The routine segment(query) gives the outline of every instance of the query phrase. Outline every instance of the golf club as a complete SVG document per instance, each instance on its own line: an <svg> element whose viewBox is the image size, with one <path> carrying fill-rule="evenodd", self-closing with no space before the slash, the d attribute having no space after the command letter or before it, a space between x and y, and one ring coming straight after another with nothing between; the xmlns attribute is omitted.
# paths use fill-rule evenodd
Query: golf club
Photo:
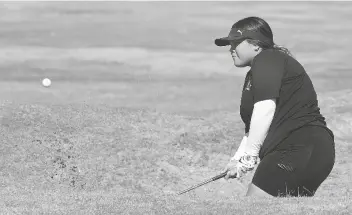
<svg viewBox="0 0 352 215"><path fill-rule="evenodd" d="M225 172L220 174L204 181L189 188L179 192L178 195L180 195L187 192L199 187L206 184L224 177L227 175L227 171Z"/></svg>

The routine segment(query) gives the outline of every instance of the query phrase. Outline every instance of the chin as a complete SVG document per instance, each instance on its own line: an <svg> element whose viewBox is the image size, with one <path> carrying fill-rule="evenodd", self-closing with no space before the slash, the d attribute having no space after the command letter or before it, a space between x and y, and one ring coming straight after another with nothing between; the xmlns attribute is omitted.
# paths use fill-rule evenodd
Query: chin
<svg viewBox="0 0 352 215"><path fill-rule="evenodd" d="M244 64L239 62L239 60L237 59L235 60L234 58L233 63L234 61L234 66L239 67L239 68L244 67Z"/></svg>
<svg viewBox="0 0 352 215"><path fill-rule="evenodd" d="M240 62L236 61L238 62L234 61L234 65L239 68L241 68L249 66L249 64L248 63Z"/></svg>
<svg viewBox="0 0 352 215"><path fill-rule="evenodd" d="M234 65L239 68L242 68L247 66L248 65L238 64L235 63Z"/></svg>

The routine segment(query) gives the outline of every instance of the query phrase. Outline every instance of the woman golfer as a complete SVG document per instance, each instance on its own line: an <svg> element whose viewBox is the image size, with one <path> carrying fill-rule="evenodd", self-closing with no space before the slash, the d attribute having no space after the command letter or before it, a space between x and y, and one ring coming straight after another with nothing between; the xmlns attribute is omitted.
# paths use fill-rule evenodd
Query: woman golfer
<svg viewBox="0 0 352 215"><path fill-rule="evenodd" d="M253 170L260 159L253 177L252 182L248 187L247 196L257 195L268 196L313 196L317 189L330 173L334 165L335 159L335 151L334 136L332 132L327 126L318 106L317 95L311 81L304 68L290 53L287 49L276 45L273 40L273 34L269 25L263 19L256 17L249 17L238 21L232 27L228 36L214 40L217 46L230 46L230 52L236 67L250 67L245 79L241 99L240 114L245 126L245 134L236 153L225 168L227 172L226 179L235 177L237 178L249 171Z"/></svg>

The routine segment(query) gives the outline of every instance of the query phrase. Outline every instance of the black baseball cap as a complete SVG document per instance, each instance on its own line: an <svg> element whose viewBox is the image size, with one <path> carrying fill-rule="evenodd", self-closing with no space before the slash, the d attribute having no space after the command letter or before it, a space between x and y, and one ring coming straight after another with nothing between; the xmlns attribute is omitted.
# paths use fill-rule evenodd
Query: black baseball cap
<svg viewBox="0 0 352 215"><path fill-rule="evenodd" d="M250 30L238 29L234 27L232 28L231 29L229 35L226 37L215 39L215 44L218 46L225 46L230 45L230 41L232 41L239 44L240 43L246 39L251 39L258 40L267 44L272 45L273 43L272 39L271 39L266 36L261 32L258 30Z"/></svg>

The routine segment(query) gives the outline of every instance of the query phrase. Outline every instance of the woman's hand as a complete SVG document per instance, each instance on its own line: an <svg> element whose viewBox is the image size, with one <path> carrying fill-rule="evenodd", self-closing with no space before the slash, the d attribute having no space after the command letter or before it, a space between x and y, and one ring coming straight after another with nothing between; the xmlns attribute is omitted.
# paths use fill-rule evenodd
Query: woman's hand
<svg viewBox="0 0 352 215"><path fill-rule="evenodd" d="M230 178L236 178L237 172L237 165L238 161L234 160L230 160L229 162L224 169L223 172L227 172L227 175L225 176L225 180L228 180Z"/></svg>
<svg viewBox="0 0 352 215"><path fill-rule="evenodd" d="M251 156L247 155L246 156L242 156L238 161L236 160L230 160L230 161L226 166L223 171L223 172L227 172L227 174L225 177L226 181L227 180L230 178L239 178L246 174L248 172L254 169L255 165L259 162L259 158L255 156Z"/></svg>

